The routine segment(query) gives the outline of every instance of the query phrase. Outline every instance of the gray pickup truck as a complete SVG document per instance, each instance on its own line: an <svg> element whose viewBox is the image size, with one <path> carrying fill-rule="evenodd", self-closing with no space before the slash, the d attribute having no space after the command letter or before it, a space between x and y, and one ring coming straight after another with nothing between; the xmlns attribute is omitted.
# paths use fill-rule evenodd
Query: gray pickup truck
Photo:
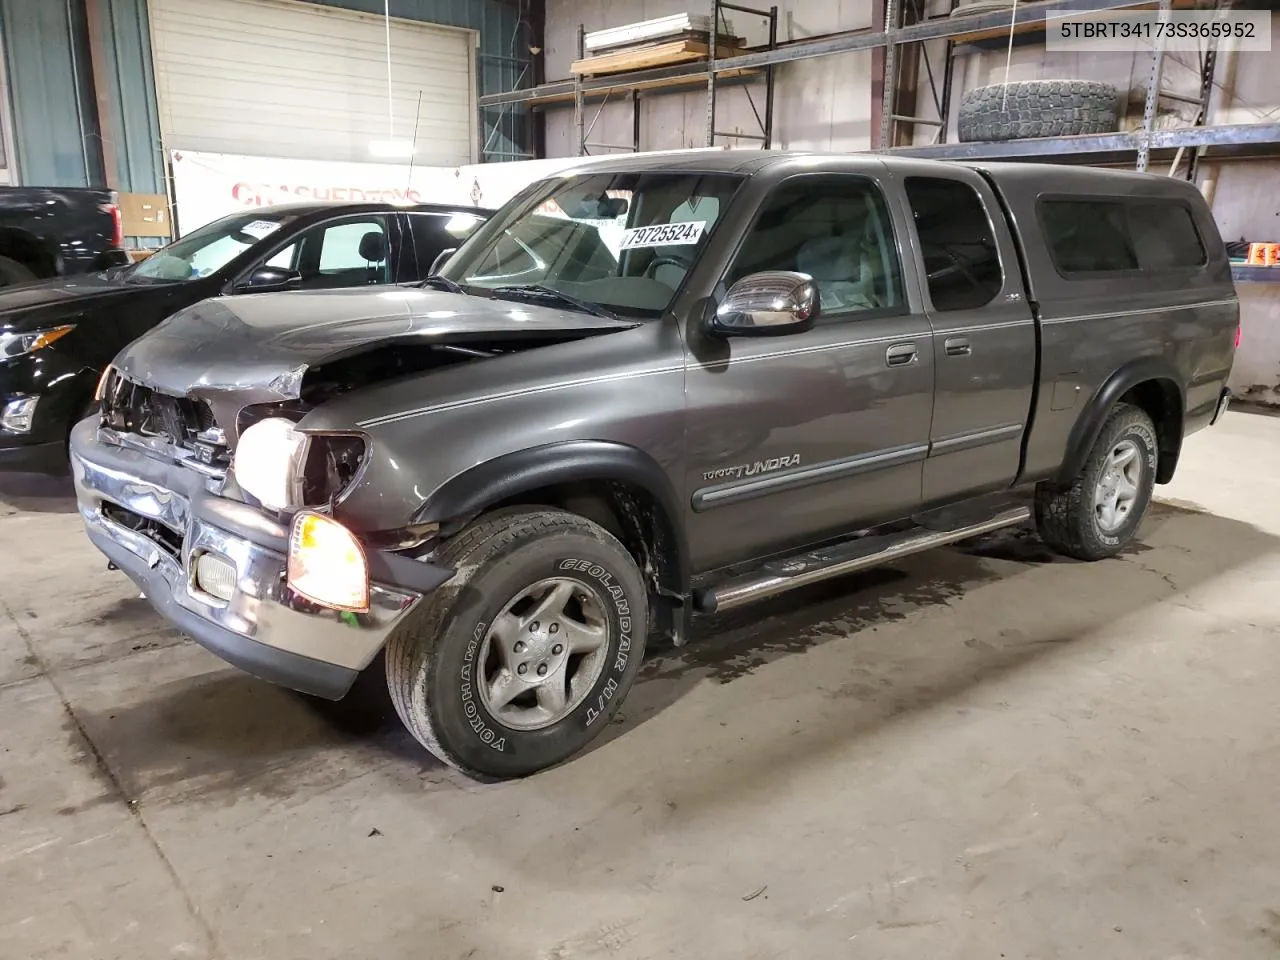
<svg viewBox="0 0 1280 960"><path fill-rule="evenodd" d="M648 642L684 642L692 618L1030 519L1051 548L1085 561L1114 556L1133 538L1157 484L1173 477L1184 437L1220 416L1238 336L1238 305L1222 241L1200 194L1178 179L1057 166L956 164L867 156L700 152L602 162L532 184L469 238L433 277L416 287L219 297L181 311L120 353L100 385L101 413L75 427L72 444L79 507L91 541L183 632L251 674L319 696L339 699L384 650L389 692L404 723L431 753L479 778L526 775L580 752L607 724L632 685Z"/></svg>

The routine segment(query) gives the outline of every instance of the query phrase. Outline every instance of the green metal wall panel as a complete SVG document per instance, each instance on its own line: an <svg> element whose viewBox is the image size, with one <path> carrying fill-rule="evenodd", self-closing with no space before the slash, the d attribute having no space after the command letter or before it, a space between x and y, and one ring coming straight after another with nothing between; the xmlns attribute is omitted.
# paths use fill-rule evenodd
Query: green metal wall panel
<svg viewBox="0 0 1280 960"><path fill-rule="evenodd" d="M29 185L102 186L107 183L98 138L108 137L115 160L114 182L121 191L155 193L164 191L165 164L161 146L146 0L103 0L87 6L85 0L0 0L0 25L9 77L15 153L21 182ZM529 41L533 31L528 11L536 0L390 0L391 16L477 30L477 82L479 94L503 91L532 83ZM533 156L528 141L528 116L524 107L488 108L481 112L481 155L484 160L507 160ZM103 106L104 130L99 130L88 36L90 15L103 40L106 87ZM383 14L383 0L302 0L377 15Z"/></svg>
<svg viewBox="0 0 1280 960"><path fill-rule="evenodd" d="M118 189L126 192L164 193L165 162L161 146L155 83L152 64L147 0L100 0L90 10L90 16L99 16L109 82L106 124L106 136L110 138L115 156Z"/></svg>
<svg viewBox="0 0 1280 960"><path fill-rule="evenodd" d="M94 108L86 23L82 0L0 0L0 30L3 36L13 123L14 150L21 182L28 185L53 186L83 186L102 183L101 155L92 139L99 135Z"/></svg>

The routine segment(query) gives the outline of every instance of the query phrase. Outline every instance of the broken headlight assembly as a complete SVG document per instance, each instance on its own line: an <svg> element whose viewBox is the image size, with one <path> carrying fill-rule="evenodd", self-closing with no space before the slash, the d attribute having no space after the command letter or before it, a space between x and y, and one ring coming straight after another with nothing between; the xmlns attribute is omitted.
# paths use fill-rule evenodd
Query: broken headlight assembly
<svg viewBox="0 0 1280 960"><path fill-rule="evenodd" d="M241 489L255 498L266 508L278 511L308 507L322 507L332 503L354 482L366 458L367 442L362 435L310 433L298 430L292 421L282 417L266 417L247 427L239 437L232 463L232 471Z"/></svg>

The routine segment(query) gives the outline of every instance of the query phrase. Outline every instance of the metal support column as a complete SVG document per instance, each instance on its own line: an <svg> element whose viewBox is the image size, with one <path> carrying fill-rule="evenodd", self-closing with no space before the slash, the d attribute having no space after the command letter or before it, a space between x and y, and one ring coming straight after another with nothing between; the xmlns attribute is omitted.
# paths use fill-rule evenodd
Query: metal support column
<svg viewBox="0 0 1280 960"><path fill-rule="evenodd" d="M1203 126L1207 123L1216 71L1217 49L1217 36L1212 36L1207 40L1204 56L1201 62L1201 82L1198 111L1193 126ZM1198 173L1199 163L1205 151L1203 147L1192 148L1188 163L1186 180L1194 184ZM1221 0L1217 6L1217 13L1221 19L1232 8L1232 0Z"/></svg>
<svg viewBox="0 0 1280 960"><path fill-rule="evenodd" d="M776 67L771 64L765 67L766 75L766 94L763 149L771 149L773 145L773 132L775 81ZM769 8L769 50L777 48L777 42L779 11L776 5Z"/></svg>
<svg viewBox="0 0 1280 960"><path fill-rule="evenodd" d="M574 73L574 114L577 142L577 156L586 156L585 131L585 100L583 91L581 74ZM580 62L585 56L585 24L579 23L577 34L577 58Z"/></svg>
<svg viewBox="0 0 1280 960"><path fill-rule="evenodd" d="M898 0L885 0L885 34L883 82L884 86L877 147L882 150L890 146L892 134L896 84L896 61L899 8Z"/></svg>
<svg viewBox="0 0 1280 960"><path fill-rule="evenodd" d="M709 147L714 145L715 131L716 81L715 63L718 41L718 32L720 9L718 0L711 0L711 17L709 33L709 41L707 65L707 96L705 138L705 145Z"/></svg>
<svg viewBox="0 0 1280 960"><path fill-rule="evenodd" d="M935 143L946 143L949 128L951 103L954 81L955 49L956 45L953 37L947 37L944 56L942 93L939 108L941 124ZM950 12L954 12L959 4L959 0L950 0Z"/></svg>
<svg viewBox="0 0 1280 960"><path fill-rule="evenodd" d="M1136 169L1140 172L1148 171L1150 142L1155 126L1162 74L1165 45L1165 37L1162 29L1153 53L1149 79L1144 105L1143 121L1139 137ZM1159 19L1162 24L1166 22L1171 8L1171 0L1160 0L1159 11Z"/></svg>
<svg viewBox="0 0 1280 960"><path fill-rule="evenodd" d="M637 90L632 89L630 98L631 100L633 135L633 152L640 152L641 134L641 121L639 103L639 95Z"/></svg>

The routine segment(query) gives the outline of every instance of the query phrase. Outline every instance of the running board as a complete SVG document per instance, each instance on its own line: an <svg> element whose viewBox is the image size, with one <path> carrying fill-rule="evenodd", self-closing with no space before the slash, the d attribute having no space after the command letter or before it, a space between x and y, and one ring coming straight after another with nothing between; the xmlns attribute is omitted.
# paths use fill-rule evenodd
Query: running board
<svg viewBox="0 0 1280 960"><path fill-rule="evenodd" d="M945 530L929 530L918 527L906 532L862 537L824 550L807 553L767 564L762 569L717 585L699 593L696 608L703 613L723 612L818 582L876 566L900 558L1025 522L1032 516L1029 507L1019 506L1005 509L986 520Z"/></svg>

